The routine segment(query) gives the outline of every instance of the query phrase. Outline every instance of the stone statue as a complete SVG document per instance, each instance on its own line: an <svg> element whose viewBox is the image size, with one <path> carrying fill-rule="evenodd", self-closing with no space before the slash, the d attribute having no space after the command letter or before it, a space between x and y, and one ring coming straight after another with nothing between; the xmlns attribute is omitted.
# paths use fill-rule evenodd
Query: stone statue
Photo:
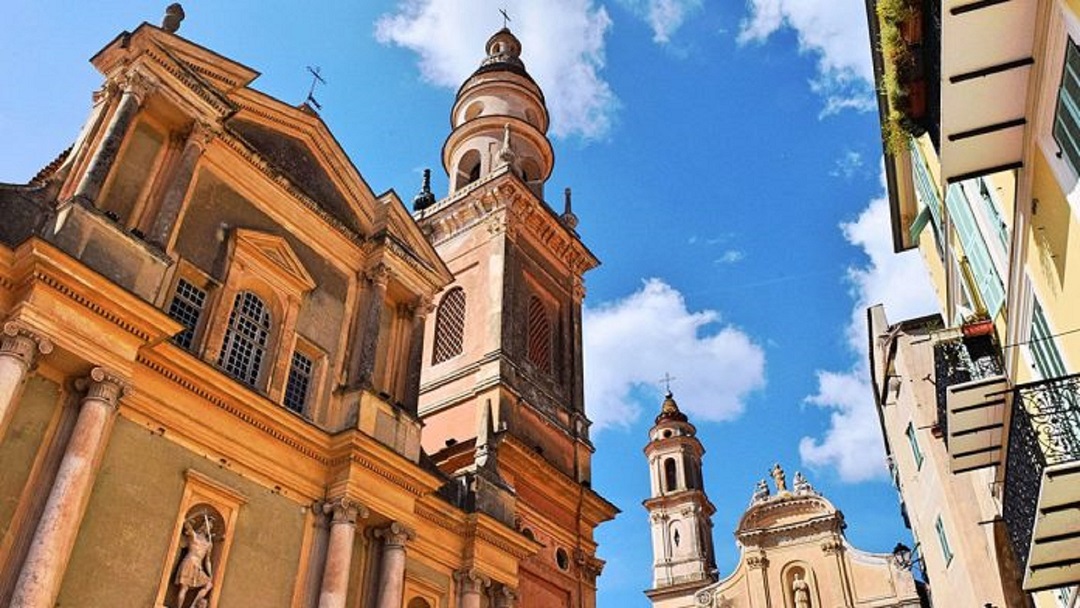
<svg viewBox="0 0 1080 608"><path fill-rule="evenodd" d="M792 585L794 604L796 608L811 608L809 589L808 584L800 575L796 574Z"/></svg>
<svg viewBox="0 0 1080 608"><path fill-rule="evenodd" d="M770 473L773 478L776 487L777 493L786 492L787 490L785 473L778 463L775 464Z"/></svg>
<svg viewBox="0 0 1080 608"><path fill-rule="evenodd" d="M176 608L184 608L184 602L189 591L193 589L198 590L191 603L189 608L204 608L207 604L206 596L213 587L211 555L213 544L212 522L207 516L203 514L203 525L197 532L189 519L184 524L183 532L187 540L187 550L177 569L174 582L178 587Z"/></svg>
<svg viewBox="0 0 1080 608"><path fill-rule="evenodd" d="M793 482L793 488L795 493L800 494L814 493L813 488L806 478L802 474L801 472L796 472Z"/></svg>
<svg viewBox="0 0 1080 608"><path fill-rule="evenodd" d="M752 498L751 504L756 504L764 501L768 499L770 495L770 491L767 483L765 479L762 479L757 482Z"/></svg>

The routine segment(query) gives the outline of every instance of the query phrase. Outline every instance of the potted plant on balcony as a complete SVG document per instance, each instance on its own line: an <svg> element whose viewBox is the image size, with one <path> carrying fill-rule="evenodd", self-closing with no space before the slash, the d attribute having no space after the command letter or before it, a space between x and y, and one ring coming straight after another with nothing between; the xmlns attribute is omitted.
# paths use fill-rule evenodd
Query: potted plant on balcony
<svg viewBox="0 0 1080 608"><path fill-rule="evenodd" d="M965 319L961 326L962 332L965 338L990 335L994 332L994 324L992 319L985 313L979 313Z"/></svg>
<svg viewBox="0 0 1080 608"><path fill-rule="evenodd" d="M908 135L920 135L923 131L918 121L927 115L927 88L921 55L922 33L922 14L916 4L910 0L879 0L876 6L879 28L880 49L883 60L883 71L880 83L881 91L888 101L889 110L882 124L883 137L887 150L895 156L906 152Z"/></svg>

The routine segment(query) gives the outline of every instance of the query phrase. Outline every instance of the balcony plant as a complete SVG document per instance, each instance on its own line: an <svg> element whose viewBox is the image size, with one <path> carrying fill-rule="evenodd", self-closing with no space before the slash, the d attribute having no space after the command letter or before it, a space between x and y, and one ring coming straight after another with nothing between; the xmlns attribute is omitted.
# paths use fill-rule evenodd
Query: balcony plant
<svg viewBox="0 0 1080 608"><path fill-rule="evenodd" d="M883 121L882 128L883 138L887 149L894 155L906 152L908 135L919 135L922 131L917 121L926 115L927 90L921 56L922 32L922 14L915 0L879 0L875 6L879 25L879 44L884 67L879 84L882 93L888 101L889 110Z"/></svg>

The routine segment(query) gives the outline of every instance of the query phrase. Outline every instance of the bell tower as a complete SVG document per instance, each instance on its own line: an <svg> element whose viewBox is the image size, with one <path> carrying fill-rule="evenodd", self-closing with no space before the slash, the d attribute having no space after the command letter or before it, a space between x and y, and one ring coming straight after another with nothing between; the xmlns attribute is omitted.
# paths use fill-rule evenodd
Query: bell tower
<svg viewBox="0 0 1080 608"><path fill-rule="evenodd" d="M477 70L462 84L450 114L452 130L442 148L442 161L449 178L449 196L437 201L427 183L414 201L415 217L455 279L435 300L426 323L418 410L425 426L421 445L434 464L468 490L468 503L538 542L539 552L520 563L518 594L521 608L595 608L595 581L604 563L596 557L595 526L614 517L618 510L591 489L591 458L593 451L584 401L581 326L585 273L600 263L579 238L567 191L564 212L558 213L543 199L545 182L553 170L554 154L546 134L549 120L541 89L526 71L520 41L505 27L486 41L486 54Z"/></svg>
<svg viewBox="0 0 1080 608"><path fill-rule="evenodd" d="M682 592L716 582L716 568L714 555L711 517L716 510L704 491L701 466L704 448L696 436L696 429L679 409L672 394L668 392L653 426L649 432L649 443L643 448L649 464L651 483L651 496L643 503L650 516L654 560L652 593L671 591L675 588Z"/></svg>

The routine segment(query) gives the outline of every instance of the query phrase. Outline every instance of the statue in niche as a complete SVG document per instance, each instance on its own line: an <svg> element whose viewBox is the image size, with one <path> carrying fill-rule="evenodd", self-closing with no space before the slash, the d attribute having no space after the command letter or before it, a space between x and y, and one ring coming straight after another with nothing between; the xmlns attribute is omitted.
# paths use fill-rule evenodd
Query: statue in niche
<svg viewBox="0 0 1080 608"><path fill-rule="evenodd" d="M807 582L798 574L796 574L792 584L793 597L795 608L811 608L809 586Z"/></svg>
<svg viewBox="0 0 1080 608"><path fill-rule="evenodd" d="M183 532L187 546L186 551L177 568L174 583L178 588L175 608L185 608L185 601L189 592L193 590L196 592L188 608L205 608L208 604L207 596L213 586L212 582L213 570L212 560L213 540L213 520L205 513L201 513L201 522L198 515L188 518L183 525Z"/></svg>
<svg viewBox="0 0 1080 608"><path fill-rule="evenodd" d="M776 487L777 493L787 492L786 481L786 477L785 473L778 463L775 464L770 473L773 478Z"/></svg>

